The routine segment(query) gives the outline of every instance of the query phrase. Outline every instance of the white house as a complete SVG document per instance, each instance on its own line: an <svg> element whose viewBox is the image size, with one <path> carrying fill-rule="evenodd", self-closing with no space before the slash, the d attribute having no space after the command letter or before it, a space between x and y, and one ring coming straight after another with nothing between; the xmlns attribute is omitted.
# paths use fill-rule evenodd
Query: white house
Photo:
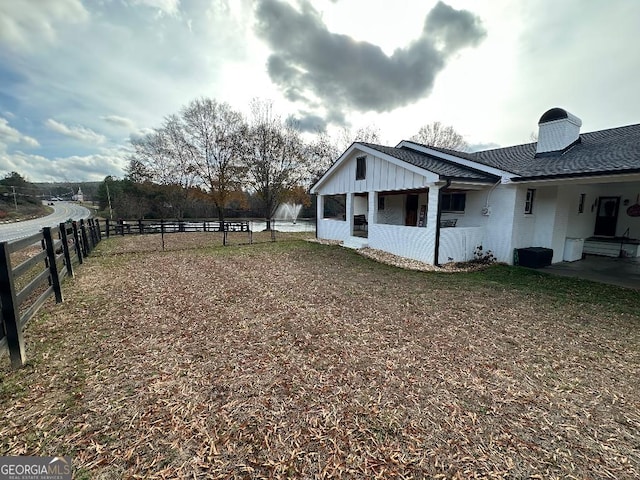
<svg viewBox="0 0 640 480"><path fill-rule="evenodd" d="M78 189L78 190L77 194L73 195L72 198L74 201L83 202L84 200L84 196L80 186Z"/></svg>
<svg viewBox="0 0 640 480"><path fill-rule="evenodd" d="M492 251L499 261L514 263L514 250L529 247L552 249L552 263L582 258L582 252L613 255L639 256L640 214L640 124L580 134L581 120L563 109L553 108L542 115L539 122L538 142L472 153L453 151L402 140L395 148L359 142L350 146L310 190L317 195L318 238L339 240L355 248L367 246L433 264L471 260L478 245Z"/></svg>

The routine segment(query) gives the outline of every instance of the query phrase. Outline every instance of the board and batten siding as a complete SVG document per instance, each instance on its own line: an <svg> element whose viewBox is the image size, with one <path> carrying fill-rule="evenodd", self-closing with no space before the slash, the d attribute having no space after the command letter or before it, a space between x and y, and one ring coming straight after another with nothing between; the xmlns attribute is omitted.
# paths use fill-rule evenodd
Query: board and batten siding
<svg viewBox="0 0 640 480"><path fill-rule="evenodd" d="M376 156L356 151L327 179L317 192L324 195L378 191L397 191L424 188L428 183L436 180L435 176L431 180L426 176ZM364 180L356 180L356 158L366 156L366 175Z"/></svg>

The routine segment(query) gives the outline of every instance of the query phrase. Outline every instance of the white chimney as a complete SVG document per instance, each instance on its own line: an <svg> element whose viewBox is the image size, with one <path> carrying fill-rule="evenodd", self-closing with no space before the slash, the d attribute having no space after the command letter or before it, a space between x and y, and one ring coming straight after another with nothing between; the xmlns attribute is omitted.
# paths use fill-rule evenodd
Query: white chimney
<svg viewBox="0 0 640 480"><path fill-rule="evenodd" d="M538 123L539 127L538 140L536 151L536 155L554 152L561 152L579 141L582 122L579 118L561 108L552 108L543 114Z"/></svg>

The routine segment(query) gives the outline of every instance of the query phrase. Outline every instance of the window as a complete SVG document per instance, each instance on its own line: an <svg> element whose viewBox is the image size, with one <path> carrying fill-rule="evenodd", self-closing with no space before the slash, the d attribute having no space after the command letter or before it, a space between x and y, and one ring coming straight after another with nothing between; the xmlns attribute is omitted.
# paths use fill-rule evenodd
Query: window
<svg viewBox="0 0 640 480"><path fill-rule="evenodd" d="M342 220L344 221L346 218L346 195L342 194L343 195L328 195L324 197L324 205L323 218L327 219Z"/></svg>
<svg viewBox="0 0 640 480"><path fill-rule="evenodd" d="M533 209L535 193L535 189L527 189L525 202L525 206L524 213L527 214L531 214L533 213Z"/></svg>
<svg viewBox="0 0 640 480"><path fill-rule="evenodd" d="M578 209L578 213L582 213L584 212L585 198L586 196L583 192L580 196Z"/></svg>
<svg viewBox="0 0 640 480"><path fill-rule="evenodd" d="M466 197L466 193L443 193L441 200L441 212L465 212Z"/></svg>
<svg viewBox="0 0 640 480"><path fill-rule="evenodd" d="M385 197L383 196L378 196L378 210L384 210L385 208Z"/></svg>
<svg viewBox="0 0 640 480"><path fill-rule="evenodd" d="M366 157L358 157L357 159L356 172L356 180L362 180L366 178Z"/></svg>

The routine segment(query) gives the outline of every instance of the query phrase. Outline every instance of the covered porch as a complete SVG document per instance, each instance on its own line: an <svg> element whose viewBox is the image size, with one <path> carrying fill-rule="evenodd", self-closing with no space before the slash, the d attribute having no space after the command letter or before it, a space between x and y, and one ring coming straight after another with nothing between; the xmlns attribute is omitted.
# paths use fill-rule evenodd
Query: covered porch
<svg viewBox="0 0 640 480"><path fill-rule="evenodd" d="M466 190L460 185L452 186L450 182L437 182L425 188L395 191L378 191L318 196L318 212L323 214L318 223L318 235L322 238L331 238L343 241L345 245L355 248L369 247L432 264L472 260L476 247L483 244L485 226L481 214L475 215L466 210L468 205L480 212L487 185L467 186Z"/></svg>
<svg viewBox="0 0 640 480"><path fill-rule="evenodd" d="M529 190L534 190L534 211L528 221L533 227L529 233L522 231L521 236L529 235L537 245L554 249L553 263L579 261L586 255L597 255L607 257L640 258L640 175L635 175L565 181L532 183L527 186Z"/></svg>

